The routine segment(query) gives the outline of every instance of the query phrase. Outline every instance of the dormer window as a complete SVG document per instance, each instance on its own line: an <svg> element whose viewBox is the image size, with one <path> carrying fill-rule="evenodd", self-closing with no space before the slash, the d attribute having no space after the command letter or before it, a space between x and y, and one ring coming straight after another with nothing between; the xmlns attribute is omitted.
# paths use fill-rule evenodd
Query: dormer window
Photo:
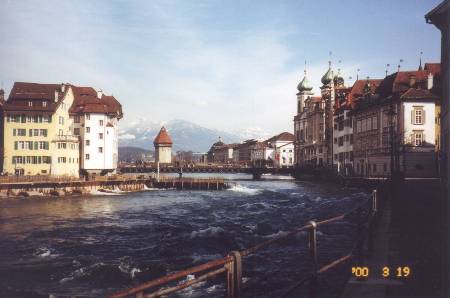
<svg viewBox="0 0 450 298"><path fill-rule="evenodd" d="M28 106L30 107L34 106L33 105L32 101L28 101Z"/></svg>
<svg viewBox="0 0 450 298"><path fill-rule="evenodd" d="M42 104L43 107L46 107L47 105L47 101L43 101Z"/></svg>

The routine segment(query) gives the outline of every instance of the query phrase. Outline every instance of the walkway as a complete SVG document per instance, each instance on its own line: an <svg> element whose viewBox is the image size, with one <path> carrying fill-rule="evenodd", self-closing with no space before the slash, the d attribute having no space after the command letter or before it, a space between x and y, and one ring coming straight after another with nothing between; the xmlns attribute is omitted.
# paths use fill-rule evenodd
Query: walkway
<svg viewBox="0 0 450 298"><path fill-rule="evenodd" d="M412 179L406 181L398 190L391 203L386 204L384 212L379 220L378 227L375 235L373 256L366 258L365 264L370 270L369 279L361 281L351 278L344 291L342 297L374 298L383 297L446 297L444 290L445 271L448 267L445 254L447 250L445 233L444 216L445 207L440 193L439 181L431 179ZM383 267L389 267L389 277L383 277ZM402 277L397 277L399 267Z"/></svg>

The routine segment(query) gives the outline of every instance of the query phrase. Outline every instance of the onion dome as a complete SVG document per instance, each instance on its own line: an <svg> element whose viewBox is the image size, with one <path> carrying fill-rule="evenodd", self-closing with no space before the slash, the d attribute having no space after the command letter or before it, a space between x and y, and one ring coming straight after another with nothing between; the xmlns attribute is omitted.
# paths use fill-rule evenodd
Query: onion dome
<svg viewBox="0 0 450 298"><path fill-rule="evenodd" d="M331 61L329 61L329 67L326 73L322 76L321 81L323 85L326 85L333 81L333 72L331 68Z"/></svg>
<svg viewBox="0 0 450 298"><path fill-rule="evenodd" d="M223 143L221 138L220 136L218 142L216 142L212 145L215 147L219 147L225 145L225 143Z"/></svg>
<svg viewBox="0 0 450 298"><path fill-rule="evenodd" d="M339 85L343 85L344 83L344 79L341 73L340 69L338 69L338 73L334 76L333 81L335 84Z"/></svg>
<svg viewBox="0 0 450 298"><path fill-rule="evenodd" d="M163 126L158 134L155 138L154 141L154 145L172 145L173 143L173 142L167 131L165 127Z"/></svg>
<svg viewBox="0 0 450 298"><path fill-rule="evenodd" d="M305 69L304 74L305 74L303 79L302 80L298 85L297 87L298 91L302 92L305 91L311 91L313 88L311 84L306 75L306 71Z"/></svg>

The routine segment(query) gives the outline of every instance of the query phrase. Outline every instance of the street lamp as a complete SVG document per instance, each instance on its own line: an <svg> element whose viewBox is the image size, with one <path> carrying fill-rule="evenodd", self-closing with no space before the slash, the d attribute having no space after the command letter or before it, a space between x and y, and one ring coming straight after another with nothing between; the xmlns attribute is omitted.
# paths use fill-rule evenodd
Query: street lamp
<svg viewBox="0 0 450 298"><path fill-rule="evenodd" d="M391 104L389 109L387 112L387 114L389 118L389 126L390 146L390 167L391 181L393 181L394 177L395 167L394 156L395 152L394 147L394 117L397 113L395 111L394 106L395 105Z"/></svg>

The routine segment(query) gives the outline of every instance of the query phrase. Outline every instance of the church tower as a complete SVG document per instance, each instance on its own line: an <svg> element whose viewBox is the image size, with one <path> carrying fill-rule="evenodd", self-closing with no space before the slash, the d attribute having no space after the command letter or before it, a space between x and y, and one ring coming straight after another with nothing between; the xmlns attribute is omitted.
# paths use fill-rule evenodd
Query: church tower
<svg viewBox="0 0 450 298"><path fill-rule="evenodd" d="M165 127L163 126L158 134L155 138L154 140L155 154L155 162L160 163L166 163L167 164L172 162L172 158L171 149L173 144L172 140L167 131Z"/></svg>
<svg viewBox="0 0 450 298"><path fill-rule="evenodd" d="M327 147L327 154L326 165L332 165L333 161L333 120L335 100L335 87L334 76L333 71L331 67L331 61L329 61L329 67L326 73L322 76L321 81L322 82L321 93L322 99L325 103L324 120L325 126L324 131L326 147Z"/></svg>
<svg viewBox="0 0 450 298"><path fill-rule="evenodd" d="M303 112L305 105L305 100L309 97L313 95L312 88L313 90L313 88L309 80L308 81L307 72L305 68L304 73L304 77L298 85L296 90L300 91L297 94L297 114L299 114Z"/></svg>

